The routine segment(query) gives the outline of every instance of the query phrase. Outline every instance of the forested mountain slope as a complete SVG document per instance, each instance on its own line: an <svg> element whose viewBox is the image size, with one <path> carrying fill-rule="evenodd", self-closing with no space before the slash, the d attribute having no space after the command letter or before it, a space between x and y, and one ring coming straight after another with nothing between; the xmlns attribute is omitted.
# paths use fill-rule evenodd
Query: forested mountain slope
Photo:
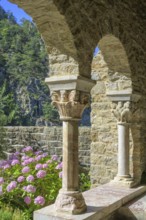
<svg viewBox="0 0 146 220"><path fill-rule="evenodd" d="M44 43L35 25L35 24L23 19L21 25L16 23L15 17L11 14L5 12L0 5L0 125L20 125L24 126L35 125L41 125L45 124L44 121L49 125L56 125L60 124L59 118L57 110L52 107L50 103L51 102L50 97L49 90L47 86L44 81L45 77L47 77L49 71L48 66L48 57L47 53L45 49ZM88 108L85 113L81 123L84 125L90 125L89 114L90 110Z"/></svg>
<svg viewBox="0 0 146 220"><path fill-rule="evenodd" d="M0 6L0 89L1 93L0 97L0 101L3 105L0 105L0 115L3 116L0 122L1 124L12 125L35 125L40 117L48 116L48 121L50 116L57 117L56 111L54 112L50 106L49 90L47 86L45 85L44 80L48 73L48 58L43 41L35 25L27 20L23 20L21 25L17 24L12 14L7 14Z"/></svg>

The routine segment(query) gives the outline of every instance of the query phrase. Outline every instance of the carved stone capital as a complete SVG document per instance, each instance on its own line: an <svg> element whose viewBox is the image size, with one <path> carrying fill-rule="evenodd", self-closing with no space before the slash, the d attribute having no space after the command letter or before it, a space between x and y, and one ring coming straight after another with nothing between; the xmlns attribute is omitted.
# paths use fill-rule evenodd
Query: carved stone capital
<svg viewBox="0 0 146 220"><path fill-rule="evenodd" d="M55 202L55 207L56 211L61 212L67 212L71 214L79 214L85 212L87 208L85 202L84 197L83 199L82 193L81 193L77 191L67 192L63 192L61 189L60 191Z"/></svg>
<svg viewBox="0 0 146 220"><path fill-rule="evenodd" d="M129 101L125 102L119 101L120 102L112 103L112 112L116 118L119 123L129 123L131 119L132 114L134 110L132 107L132 103Z"/></svg>
<svg viewBox="0 0 146 220"><path fill-rule="evenodd" d="M128 90L125 90L121 91L112 91L107 93L107 95L112 102L112 112L116 118L119 124L120 123L130 123L132 118L133 113L137 110L137 103L140 99L142 97L138 94L132 94L132 91Z"/></svg>
<svg viewBox="0 0 146 220"><path fill-rule="evenodd" d="M58 110L60 115L60 119L63 120L80 120L83 112L85 108L89 106L90 100L90 96L88 93L79 91L77 90L61 90L59 91L54 91L51 93L52 103Z"/></svg>

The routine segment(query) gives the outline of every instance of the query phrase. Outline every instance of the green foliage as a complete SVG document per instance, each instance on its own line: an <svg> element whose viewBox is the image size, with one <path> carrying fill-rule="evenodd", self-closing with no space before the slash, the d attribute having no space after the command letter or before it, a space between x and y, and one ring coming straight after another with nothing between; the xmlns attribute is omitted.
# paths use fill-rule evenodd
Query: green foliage
<svg viewBox="0 0 146 220"><path fill-rule="evenodd" d="M79 179L80 189L82 192L85 191L89 190L91 186L90 176L89 173L82 173L79 175Z"/></svg>
<svg viewBox="0 0 146 220"><path fill-rule="evenodd" d="M15 118L18 117L17 114L18 107L16 105L14 101L14 99L13 94L9 93L7 90L6 81L0 89L0 126L3 126L8 124L12 122L11 121Z"/></svg>
<svg viewBox="0 0 146 220"><path fill-rule="evenodd" d="M0 209L0 219L3 220L12 220L13 213L9 210L4 209Z"/></svg>
<svg viewBox="0 0 146 220"><path fill-rule="evenodd" d="M4 158L2 159L4 159L6 155L2 152L5 151L6 151L8 147L8 144L6 140L6 129L2 126L0 126L0 159Z"/></svg>
<svg viewBox="0 0 146 220"><path fill-rule="evenodd" d="M31 216L25 214L25 212L23 212L20 210L16 208L14 210L12 207L1 203L0 206L0 219L3 220L30 220L31 218Z"/></svg>

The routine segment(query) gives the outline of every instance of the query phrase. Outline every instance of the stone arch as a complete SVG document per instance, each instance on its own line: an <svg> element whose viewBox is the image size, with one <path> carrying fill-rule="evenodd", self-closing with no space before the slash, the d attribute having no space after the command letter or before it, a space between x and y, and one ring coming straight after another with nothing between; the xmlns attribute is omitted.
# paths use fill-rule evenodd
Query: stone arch
<svg viewBox="0 0 146 220"><path fill-rule="evenodd" d="M57 48L61 53L65 54L74 58L75 59L77 59L77 54L72 35L69 28L64 16L60 13L52 0L45 0L41 1L37 0L35 2L31 0L25 1L13 0L9 0L13 3L16 4L21 8L25 10L33 19L37 26L44 40L49 53L52 48L53 47Z"/></svg>
<svg viewBox="0 0 146 220"><path fill-rule="evenodd" d="M131 75L131 71L129 63L125 49L122 44L120 40L112 35L110 34L103 36L101 40L98 42L98 46L102 52L104 59L108 66L110 70L114 72L118 72L122 74L123 75L127 75L125 76L130 77Z"/></svg>
<svg viewBox="0 0 146 220"><path fill-rule="evenodd" d="M117 168L117 148L118 144L117 127L117 122L111 112L111 102L107 96L107 93L112 91L113 92L118 93L125 90L126 91L133 92L133 82L131 70L126 52L120 40L112 35L106 35L99 41L98 46L100 49L99 53L93 58L92 65L92 70L91 74L93 79L96 80L96 86L92 90L92 111L91 115L92 131L91 158L91 174L92 184L96 186L96 185L105 183L112 179L116 176ZM141 159L144 163L144 161L141 151L144 151L144 144L142 140L143 138L141 135L142 125L140 121L139 108L136 103L135 106L136 109L133 117L131 125L130 146L130 170L133 175L135 179L136 184L140 182L141 175L144 169L144 165L140 164Z"/></svg>
<svg viewBox="0 0 146 220"><path fill-rule="evenodd" d="M69 74L78 75L79 71L77 57L77 50L74 44L74 41L73 36L69 28L64 15L61 14L58 9L54 2L55 1L49 0L50 1L45 0L41 1L37 0L35 3L31 0L25 1L13 0L9 0L12 2L16 4L27 12L33 19L33 20L36 24L39 31L40 32L45 43L46 48L49 56L49 75L71 75Z"/></svg>

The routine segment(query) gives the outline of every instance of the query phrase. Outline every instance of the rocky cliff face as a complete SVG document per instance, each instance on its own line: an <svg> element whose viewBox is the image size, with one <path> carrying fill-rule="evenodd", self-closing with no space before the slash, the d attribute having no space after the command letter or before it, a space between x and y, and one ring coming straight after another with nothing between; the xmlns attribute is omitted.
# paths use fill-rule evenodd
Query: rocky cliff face
<svg viewBox="0 0 146 220"><path fill-rule="evenodd" d="M23 121L23 125L35 125L38 119L42 117L43 117L43 104L47 102L50 102L49 90L46 85L44 85L43 81L40 80L36 78L30 78L28 85L24 85L22 86L18 84L15 90L15 98L17 103L21 110L21 114L22 114L24 119Z"/></svg>

